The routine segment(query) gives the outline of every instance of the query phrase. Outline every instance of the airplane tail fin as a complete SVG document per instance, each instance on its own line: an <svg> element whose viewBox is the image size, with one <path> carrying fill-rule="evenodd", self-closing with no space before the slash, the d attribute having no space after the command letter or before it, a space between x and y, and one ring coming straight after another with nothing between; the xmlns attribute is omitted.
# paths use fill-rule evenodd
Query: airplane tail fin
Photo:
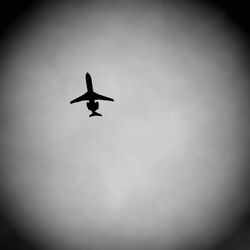
<svg viewBox="0 0 250 250"><path fill-rule="evenodd" d="M96 116L102 116L102 115L96 112L92 112L89 116L89 117Z"/></svg>

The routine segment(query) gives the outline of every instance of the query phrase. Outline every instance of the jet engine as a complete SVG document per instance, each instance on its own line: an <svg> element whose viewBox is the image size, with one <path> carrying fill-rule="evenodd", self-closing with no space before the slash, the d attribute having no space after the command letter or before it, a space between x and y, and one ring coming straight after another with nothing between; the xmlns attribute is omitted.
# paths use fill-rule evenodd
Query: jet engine
<svg viewBox="0 0 250 250"><path fill-rule="evenodd" d="M99 102L95 102L94 108L95 108L96 111L99 107Z"/></svg>
<svg viewBox="0 0 250 250"><path fill-rule="evenodd" d="M88 102L87 105L88 109L92 111L96 111L99 107L99 102L96 102L92 103Z"/></svg>

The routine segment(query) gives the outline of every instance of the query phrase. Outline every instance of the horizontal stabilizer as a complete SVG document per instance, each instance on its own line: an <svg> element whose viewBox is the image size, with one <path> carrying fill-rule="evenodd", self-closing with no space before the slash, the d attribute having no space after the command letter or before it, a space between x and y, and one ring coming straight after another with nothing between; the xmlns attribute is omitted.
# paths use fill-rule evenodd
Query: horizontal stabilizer
<svg viewBox="0 0 250 250"><path fill-rule="evenodd" d="M96 116L102 116L102 115L96 112L94 112L90 114L89 117Z"/></svg>

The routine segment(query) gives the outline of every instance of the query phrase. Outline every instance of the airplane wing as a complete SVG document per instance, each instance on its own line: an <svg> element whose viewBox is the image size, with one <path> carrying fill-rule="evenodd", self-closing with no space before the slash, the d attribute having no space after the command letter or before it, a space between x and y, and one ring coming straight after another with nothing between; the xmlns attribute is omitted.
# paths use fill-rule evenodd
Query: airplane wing
<svg viewBox="0 0 250 250"><path fill-rule="evenodd" d="M110 101L114 101L114 99L101 95L97 93L93 92L93 96L95 100L101 100Z"/></svg>
<svg viewBox="0 0 250 250"><path fill-rule="evenodd" d="M89 95L87 91L86 93L79 97L75 99L70 101L70 105L71 104L76 102L85 101L89 100Z"/></svg>

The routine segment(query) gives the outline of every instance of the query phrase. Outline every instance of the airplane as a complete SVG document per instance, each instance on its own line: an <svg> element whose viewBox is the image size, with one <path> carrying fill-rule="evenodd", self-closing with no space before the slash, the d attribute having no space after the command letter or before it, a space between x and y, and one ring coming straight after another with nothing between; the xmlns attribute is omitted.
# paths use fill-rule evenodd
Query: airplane
<svg viewBox="0 0 250 250"><path fill-rule="evenodd" d="M94 92L93 89L92 80L90 75L87 71L85 78L86 78L87 92L81 96L69 102L71 104L82 101L88 101L87 104L87 108L92 112L89 116L89 117L96 116L103 116L95 111L99 108L99 103L97 102L95 102L95 100L114 101L114 99L104 96Z"/></svg>

